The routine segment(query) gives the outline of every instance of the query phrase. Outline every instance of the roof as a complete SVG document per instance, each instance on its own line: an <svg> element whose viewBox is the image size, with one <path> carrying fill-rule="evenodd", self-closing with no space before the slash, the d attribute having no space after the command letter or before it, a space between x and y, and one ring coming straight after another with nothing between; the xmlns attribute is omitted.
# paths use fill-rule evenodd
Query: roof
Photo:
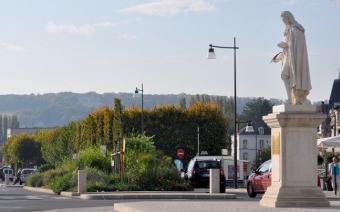
<svg viewBox="0 0 340 212"><path fill-rule="evenodd" d="M333 108L334 103L339 103L340 101L340 79L335 79L333 83L333 85L329 101L330 107L331 108Z"/></svg>
<svg viewBox="0 0 340 212"><path fill-rule="evenodd" d="M254 135L257 129L255 128L258 128L263 127L264 129L264 134L262 135L271 135L271 128L269 127L268 126L265 122L261 121L261 122L256 123L258 124L252 123L252 127L253 126L255 132L246 132L246 127L243 128L239 130L239 135ZM257 133L259 136L258 132L257 130Z"/></svg>

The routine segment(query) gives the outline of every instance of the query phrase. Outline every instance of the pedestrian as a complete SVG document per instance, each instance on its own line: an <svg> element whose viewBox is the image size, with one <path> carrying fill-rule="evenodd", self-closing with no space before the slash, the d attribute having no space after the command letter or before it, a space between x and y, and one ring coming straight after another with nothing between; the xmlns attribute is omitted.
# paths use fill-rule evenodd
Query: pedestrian
<svg viewBox="0 0 340 212"><path fill-rule="evenodd" d="M331 179L333 189L335 192L335 188L338 192L340 188L340 165L337 160L337 157L333 157L333 162L329 164L329 176ZM336 184L335 184L334 180L335 181L336 179Z"/></svg>
<svg viewBox="0 0 340 212"><path fill-rule="evenodd" d="M14 185L20 181L21 177L21 168L19 168L16 174L16 178L13 184Z"/></svg>

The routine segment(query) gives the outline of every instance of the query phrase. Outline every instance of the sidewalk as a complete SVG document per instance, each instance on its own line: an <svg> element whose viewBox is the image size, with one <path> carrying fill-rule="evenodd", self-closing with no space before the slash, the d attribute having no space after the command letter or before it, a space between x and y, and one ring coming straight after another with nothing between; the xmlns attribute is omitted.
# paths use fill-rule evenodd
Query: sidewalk
<svg viewBox="0 0 340 212"><path fill-rule="evenodd" d="M232 193L236 194L236 199L220 200L185 200L187 201L179 200L153 200L135 201L115 203L114 206L114 212L160 212L158 211L166 212L176 212L180 211L189 212L205 212L209 211L216 212L243 212L247 211L256 212L272 212L276 211L283 212L319 212L340 211L340 194L336 195L331 191L323 191L326 196L330 202L331 207L303 207L275 208L260 206L259 202L263 196L259 194L257 198L250 198L246 197L246 189L242 188L238 189L226 189L226 192L232 194Z"/></svg>
<svg viewBox="0 0 340 212"><path fill-rule="evenodd" d="M303 208L299 207L279 208L273 208L260 206L259 201L261 200L262 194L255 198L248 198L246 192L246 188L241 188L235 189L231 188L227 188L225 194L210 194L208 189L198 189L192 192L97 192L82 194L67 192L62 192L62 195L76 198L87 199L97 199L114 200L114 212L177 212L181 211L188 212L205 212L209 211L216 212L223 212L227 211L238 212L250 211L255 212L270 212L274 211L287 212L319 212L340 211L340 192L337 196L331 191L323 191L330 202L331 207L319 207ZM48 189L25 187L23 188L40 192L53 192ZM93 208L80 208L71 210L75 212L86 211L93 211ZM112 211L112 207L98 207L95 211ZM68 210L51 210L51 212L59 212L66 211Z"/></svg>

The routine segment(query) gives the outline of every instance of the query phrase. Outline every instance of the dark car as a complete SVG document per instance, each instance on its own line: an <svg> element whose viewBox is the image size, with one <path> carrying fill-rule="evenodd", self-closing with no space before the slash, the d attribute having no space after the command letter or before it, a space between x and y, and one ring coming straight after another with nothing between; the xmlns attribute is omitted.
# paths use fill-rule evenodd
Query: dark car
<svg viewBox="0 0 340 212"><path fill-rule="evenodd" d="M271 160L269 160L265 162L257 169L250 175L247 181L247 192L249 197L256 197L256 195L261 193L265 193L267 189L271 184L271 168L272 168L271 164ZM318 173L318 185L320 188L320 178Z"/></svg>
<svg viewBox="0 0 340 212"><path fill-rule="evenodd" d="M220 171L220 193L225 193L225 178L224 171L219 161L218 160L208 159L198 159L194 158L189 162L185 178L194 188L204 188L209 187L210 179L210 175L209 170L212 169L219 169Z"/></svg>

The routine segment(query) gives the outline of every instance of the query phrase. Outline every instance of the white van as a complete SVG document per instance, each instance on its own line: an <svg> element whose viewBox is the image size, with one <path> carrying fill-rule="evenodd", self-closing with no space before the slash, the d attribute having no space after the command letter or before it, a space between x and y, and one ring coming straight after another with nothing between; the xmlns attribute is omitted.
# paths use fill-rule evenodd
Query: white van
<svg viewBox="0 0 340 212"><path fill-rule="evenodd" d="M9 180L12 181L13 181L13 177L14 173L13 169L9 167L1 167L0 170L0 175L3 182L5 181L5 175L8 174L9 176Z"/></svg>

